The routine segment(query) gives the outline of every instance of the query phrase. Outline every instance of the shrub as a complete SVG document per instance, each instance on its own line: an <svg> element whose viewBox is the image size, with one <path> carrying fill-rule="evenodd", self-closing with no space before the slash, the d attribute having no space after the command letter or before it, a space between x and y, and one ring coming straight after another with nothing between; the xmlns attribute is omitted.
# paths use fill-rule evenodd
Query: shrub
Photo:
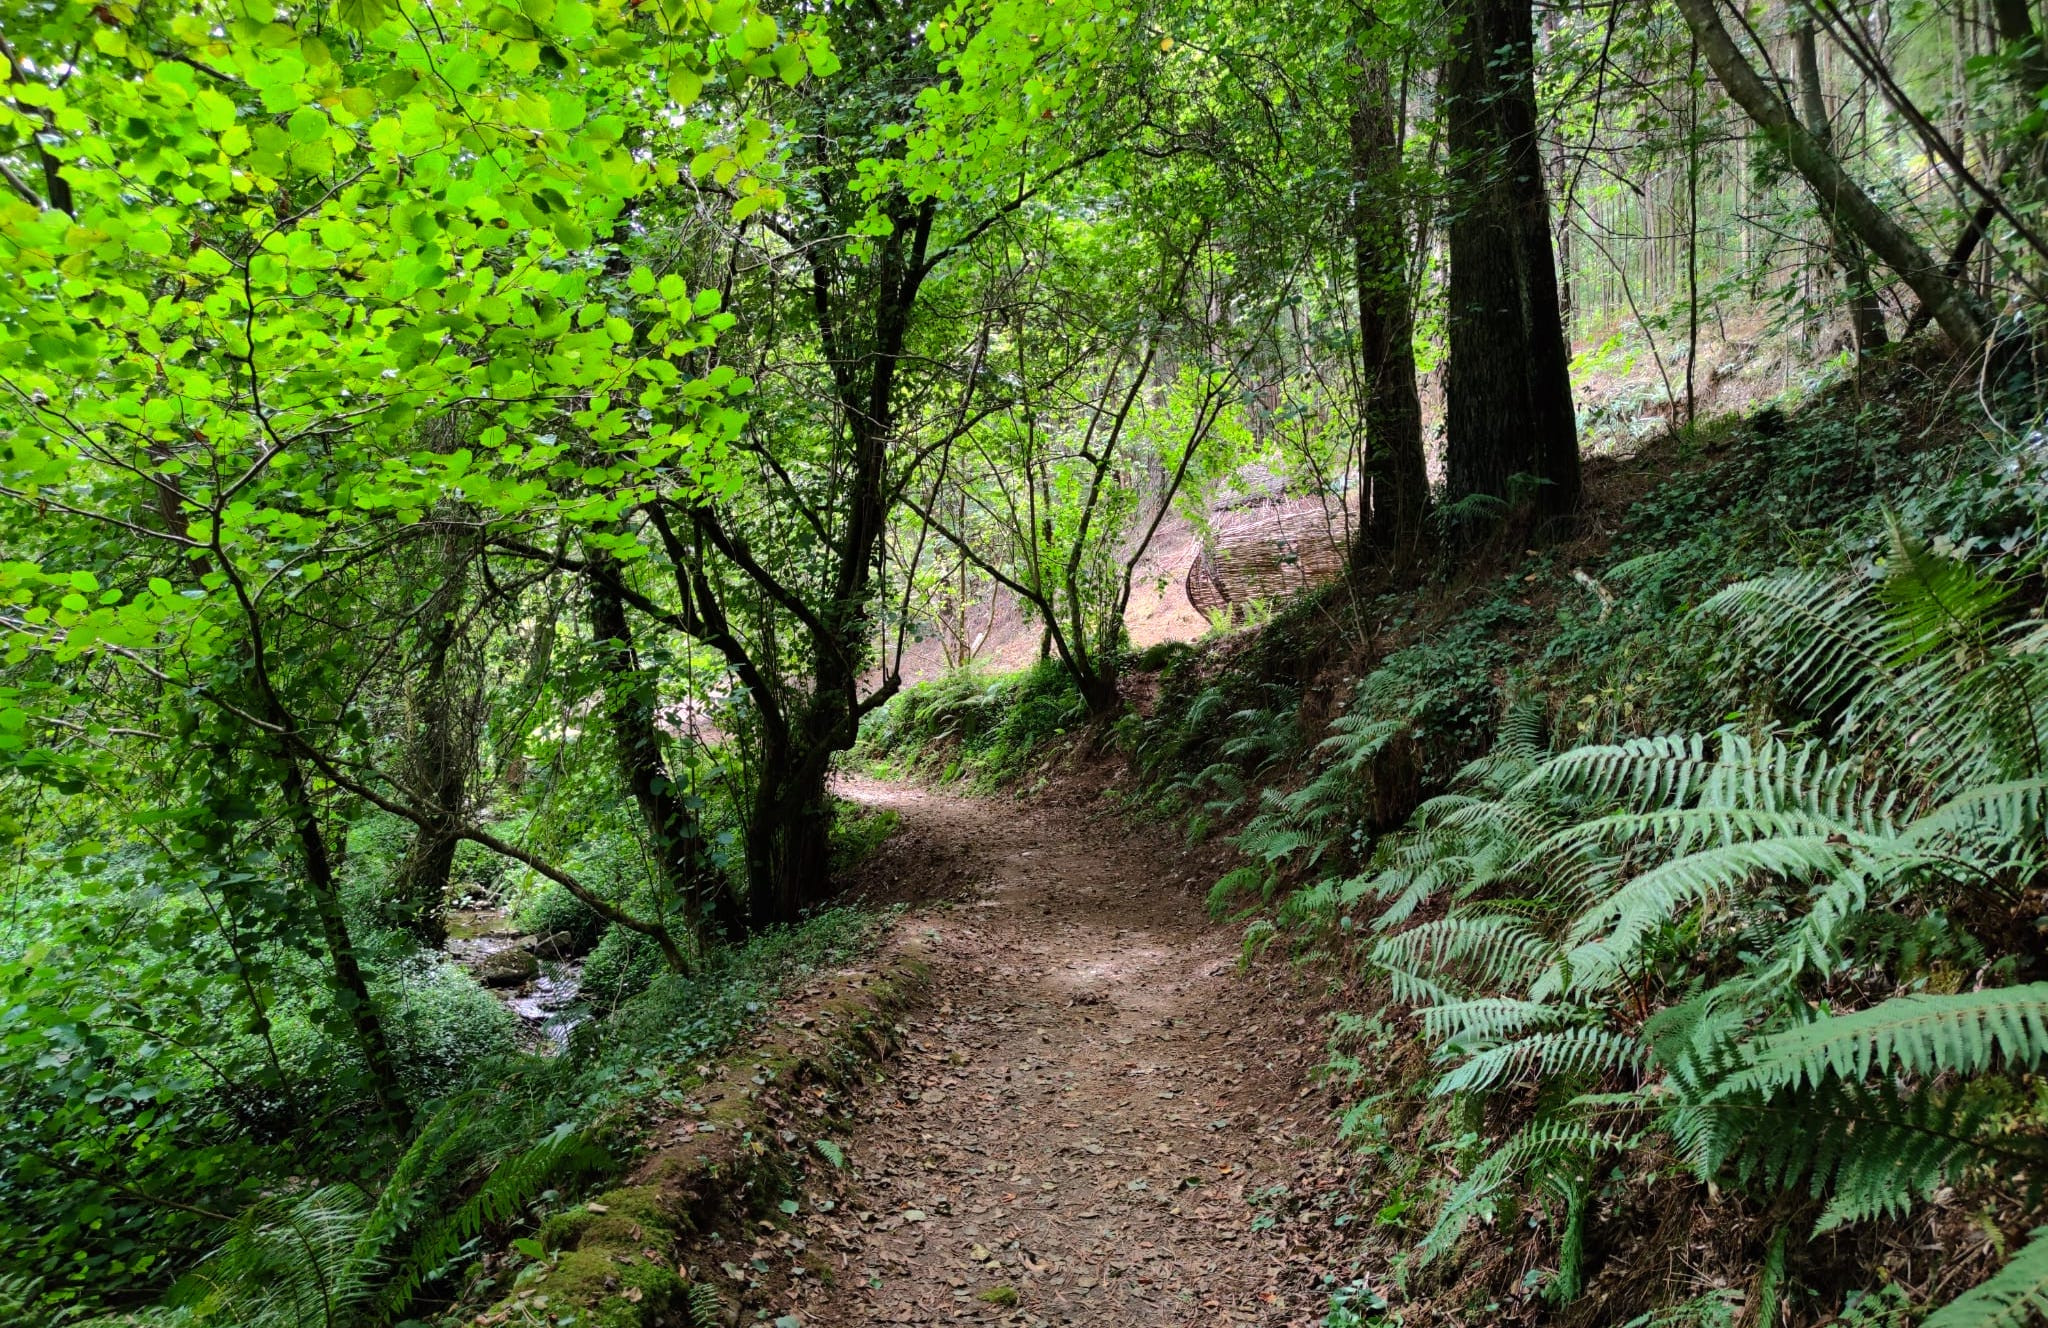
<svg viewBox="0 0 2048 1328"><path fill-rule="evenodd" d="M577 952L586 951L598 943L608 924L587 904L557 882L547 880L527 895L514 912L514 921L521 930L535 935L544 936L565 932L572 936Z"/></svg>

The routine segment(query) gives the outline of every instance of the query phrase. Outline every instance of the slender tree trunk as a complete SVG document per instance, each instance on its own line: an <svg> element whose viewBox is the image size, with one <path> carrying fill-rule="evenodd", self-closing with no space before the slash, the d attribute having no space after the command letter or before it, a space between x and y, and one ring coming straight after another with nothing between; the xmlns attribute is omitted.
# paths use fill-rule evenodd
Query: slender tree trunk
<svg viewBox="0 0 2048 1328"><path fill-rule="evenodd" d="M1581 494L1578 447L1547 200L1536 130L1530 0L1450 0L1456 33L1444 80L1451 189L1447 307L1449 357L1446 373L1447 489L1453 502L1477 496L1507 500L1517 475L1537 481L1530 502L1542 523L1555 528L1576 509Z"/></svg>
<svg viewBox="0 0 2048 1328"><path fill-rule="evenodd" d="M326 841L304 772L296 756L287 751L279 753L281 787L294 833L299 842L306 876L331 968L337 1006L350 1025L366 1066L377 1103L402 1131L410 1125L411 1114L400 1084L396 1059L363 974L344 915Z"/></svg>
<svg viewBox="0 0 2048 1328"><path fill-rule="evenodd" d="M700 945L716 925L737 931L737 921L718 873L705 861L703 829L668 769L658 726L659 698L658 679L639 662L621 588L622 567L608 553L591 552L589 586L592 632L606 677L605 707L619 769L645 826L664 890L682 909L685 929Z"/></svg>
<svg viewBox="0 0 2048 1328"><path fill-rule="evenodd" d="M1787 100L1763 81L1723 25L1715 0L1677 0L1678 7L1691 27L1718 81L1807 181L1840 232L1854 235L1913 290L1957 347L1974 351L1986 338L1989 323L1972 299L1949 277L1913 236L1870 198L1833 156L1792 114Z"/></svg>
<svg viewBox="0 0 2048 1328"><path fill-rule="evenodd" d="M1833 257L1843 276L1845 297L1857 351L1860 356L1888 344L1888 334L1884 313L1871 280L1870 268L1862 246L1852 234L1841 231L1832 212L1827 216ZM1832 124L1825 105L1819 68L1815 24L1809 16L1795 26L1793 33L1795 71L1806 128L1823 150L1833 152Z"/></svg>
<svg viewBox="0 0 2048 1328"><path fill-rule="evenodd" d="M1398 567L1412 563L1420 550L1429 495L1413 349L1413 328L1397 111L1389 70L1383 57L1366 52L1356 69L1350 125L1352 189L1351 224L1359 318L1366 459L1359 492L1359 529L1351 550L1354 567L1377 557L1390 557Z"/></svg>

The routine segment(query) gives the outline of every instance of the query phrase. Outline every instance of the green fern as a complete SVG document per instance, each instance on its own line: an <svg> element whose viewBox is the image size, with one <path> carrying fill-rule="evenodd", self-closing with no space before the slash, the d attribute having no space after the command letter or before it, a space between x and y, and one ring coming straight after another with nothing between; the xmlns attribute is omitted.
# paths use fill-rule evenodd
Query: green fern
<svg viewBox="0 0 2048 1328"><path fill-rule="evenodd" d="M1633 1147L1655 1127L1703 1180L1820 1200L1818 1231L1905 1212L1975 1175L2048 1177L2048 1142L2011 1129L2017 1092L2007 1079L2048 1059L2048 983L1945 995L1889 993L1888 949L1863 943L1924 922L1967 955L1986 948L1955 925L1960 897L2002 916L2048 868L2048 628L2016 623L2011 585L1982 569L1935 555L1894 526L1881 578L1792 573L1732 585L1703 606L1701 619L1730 626L1802 739L1745 729L1639 738L1545 754L1539 722L1519 717L1488 756L1466 766L1454 791L1423 804L1400 841L1380 846L1373 871L1315 885L1286 918L1342 921L1363 900L1379 901L1368 952L1397 1001L1411 1006L1443 1069L1432 1092L1520 1112L1521 1127L1483 1154L1450 1192L1417 1252L1424 1263L1450 1250L1467 1227L1519 1190L1562 1203L1552 1300L1576 1293L1595 1160ZM2036 1242L1984 1289L1939 1312L1936 1327L2016 1322L2048 1304L2048 1242ZM1318 780L1266 808L1274 827L1325 833L1320 813L1340 791ZM1334 767L1390 732L1353 719L1321 748ZM1870 1008L1814 1015L1844 991L1875 991ZM1759 1292L1768 1303L1783 1280L1781 1239ZM1730 1318L1726 1299L1709 1299L1706 1317ZM1899 1317L1885 1300L1871 1323Z"/></svg>
<svg viewBox="0 0 2048 1328"><path fill-rule="evenodd" d="M2034 1229L2028 1242L1994 1276L1935 1311L1924 1320L1921 1328L2020 1328L2048 1315L2048 1227Z"/></svg>
<svg viewBox="0 0 2048 1328"><path fill-rule="evenodd" d="M693 1328L722 1328L727 1312L726 1304L714 1286L705 1281L692 1281L687 1288L685 1296Z"/></svg>
<svg viewBox="0 0 2048 1328"><path fill-rule="evenodd" d="M1471 1220L1492 1214L1503 1196L1520 1180L1553 1184L1583 1175L1600 1156L1626 1146L1627 1142L1570 1117L1545 1116L1537 1119L1490 1153L1451 1191L1430 1230L1417 1247L1417 1257L1425 1265L1451 1250Z"/></svg>
<svg viewBox="0 0 2048 1328"><path fill-rule="evenodd" d="M1920 994L1898 997L1862 1011L1822 1018L1757 1040L1740 1050L1745 1068L1727 1078L1716 1091L1724 1096L1755 1091L1767 1098L1783 1089L1820 1085L1826 1075L1859 1080L1878 1070L1916 1074L1980 1074L2002 1060L2007 1069L2030 1069L2048 1050L2048 982L1949 995Z"/></svg>
<svg viewBox="0 0 2048 1328"><path fill-rule="evenodd" d="M1831 1083L1819 1091L1773 1098L1713 1094L1705 1101L1680 1103L1666 1113L1662 1123L1698 1176L1709 1179L1727 1170L1743 1181L1781 1192L1803 1186L1813 1196L1832 1196L1816 1227L1822 1231L1881 1215L1900 1215L1973 1167L2031 1168L2040 1166L2048 1151L2034 1142L2003 1133L2004 1104L1997 1096L1960 1089L1922 1088L1907 1091L1891 1084Z"/></svg>
<svg viewBox="0 0 2048 1328"><path fill-rule="evenodd" d="M1646 1050L1637 1038L1597 1028L1577 1028L1562 1031L1539 1033L1478 1052L1439 1079L1431 1091L1436 1096L1491 1089L1511 1078L1520 1078L1539 1071L1545 1080L1565 1076L1582 1077L1613 1073L1637 1074L1646 1058Z"/></svg>
<svg viewBox="0 0 2048 1328"><path fill-rule="evenodd" d="M241 1215L230 1238L182 1283L189 1306L203 1320L247 1328L340 1328L391 1321L401 1314L420 1288L488 1226L516 1219L535 1197L566 1173L603 1164L609 1159L577 1129L561 1125L538 1143L498 1162L475 1190L444 1211L431 1186L437 1179L460 1178L476 1165L481 1123L489 1120L472 1096L456 1098L427 1120L378 1197L346 1184L262 1200Z"/></svg>

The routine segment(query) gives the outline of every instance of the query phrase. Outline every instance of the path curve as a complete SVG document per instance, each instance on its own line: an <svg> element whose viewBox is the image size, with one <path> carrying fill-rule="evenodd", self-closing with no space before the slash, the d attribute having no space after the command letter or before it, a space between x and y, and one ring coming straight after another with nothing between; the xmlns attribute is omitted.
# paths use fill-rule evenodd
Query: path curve
<svg viewBox="0 0 2048 1328"><path fill-rule="evenodd" d="M1320 1321L1318 1234L1329 1229L1316 1192L1331 1169L1325 1099L1307 1077L1320 1036L1280 964L1239 969L1239 930L1209 924L1200 905L1214 859L1146 835L1108 814L1011 799L972 799L919 787L848 779L841 794L897 813L903 825L870 870L926 899L902 923L932 956L933 994L907 1026L903 1052L843 1143L848 1169L806 1193L799 1225L761 1255L809 1267L787 1288L788 1311L809 1328L966 1322L1035 1325L1313 1324Z"/></svg>

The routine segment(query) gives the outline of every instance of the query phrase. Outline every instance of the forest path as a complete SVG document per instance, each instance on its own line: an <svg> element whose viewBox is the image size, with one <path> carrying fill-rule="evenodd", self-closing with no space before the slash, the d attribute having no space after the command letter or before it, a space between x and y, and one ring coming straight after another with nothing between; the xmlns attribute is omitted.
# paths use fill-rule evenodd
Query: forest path
<svg viewBox="0 0 2048 1328"><path fill-rule="evenodd" d="M1212 857L1151 838L1113 816L1032 802L964 798L925 788L848 778L840 793L898 814L903 825L867 870L870 893L893 876L901 893L925 896L900 924L930 955L934 990L907 1025L903 1051L843 1142L849 1167L806 1195L799 1227L771 1257L807 1263L830 1278L797 1277L787 1307L808 1328L955 1322L1032 1325L1316 1324L1321 1316L1316 1239L1329 1220L1313 1203L1318 1176L1331 1165L1325 1095L1303 1091L1322 1036L1288 992L1284 965L1238 969L1239 929L1209 924L1201 904ZM947 898L928 900L940 881L952 883Z"/></svg>

